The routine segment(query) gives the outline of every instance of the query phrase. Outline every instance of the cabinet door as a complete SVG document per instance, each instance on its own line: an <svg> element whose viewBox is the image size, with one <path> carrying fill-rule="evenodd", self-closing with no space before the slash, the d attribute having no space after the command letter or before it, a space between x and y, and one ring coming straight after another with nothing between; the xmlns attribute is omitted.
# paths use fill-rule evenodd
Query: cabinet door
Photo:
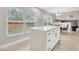
<svg viewBox="0 0 79 59"><path fill-rule="evenodd" d="M50 32L47 32L47 50L50 51L51 49L51 42L52 38L51 34L52 36L52 31L48 31Z"/></svg>
<svg viewBox="0 0 79 59"><path fill-rule="evenodd" d="M51 40L48 40L47 43L47 49L49 52L52 48Z"/></svg>
<svg viewBox="0 0 79 59"><path fill-rule="evenodd" d="M58 34L57 27L56 30L55 28L53 32L54 32L53 36L54 34L54 40L57 38Z"/></svg>
<svg viewBox="0 0 79 59"><path fill-rule="evenodd" d="M60 33L60 29L58 28L56 28L55 34L55 38L58 39L59 39Z"/></svg>
<svg viewBox="0 0 79 59"><path fill-rule="evenodd" d="M52 35L51 34L52 41L55 40L55 30L53 30L51 31Z"/></svg>

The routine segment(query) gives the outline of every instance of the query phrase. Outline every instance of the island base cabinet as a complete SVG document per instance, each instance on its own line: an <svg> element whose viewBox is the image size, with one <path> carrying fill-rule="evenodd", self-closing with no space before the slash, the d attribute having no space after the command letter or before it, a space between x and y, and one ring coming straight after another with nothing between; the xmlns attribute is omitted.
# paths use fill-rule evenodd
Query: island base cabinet
<svg viewBox="0 0 79 59"><path fill-rule="evenodd" d="M60 27L55 27L57 28L52 28L46 31L37 29L31 29L30 32L30 36L29 43L31 48L29 49L32 51L51 51L60 39L59 40L59 35L60 35L59 31L55 30Z"/></svg>

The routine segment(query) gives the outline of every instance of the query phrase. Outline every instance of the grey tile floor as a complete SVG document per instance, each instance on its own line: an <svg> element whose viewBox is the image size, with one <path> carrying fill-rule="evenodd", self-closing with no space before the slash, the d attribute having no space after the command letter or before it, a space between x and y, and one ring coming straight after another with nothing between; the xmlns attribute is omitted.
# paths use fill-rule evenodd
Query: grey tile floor
<svg viewBox="0 0 79 59"><path fill-rule="evenodd" d="M53 50L54 51L79 51L79 32L74 32L70 33L65 33L61 34L60 40Z"/></svg>

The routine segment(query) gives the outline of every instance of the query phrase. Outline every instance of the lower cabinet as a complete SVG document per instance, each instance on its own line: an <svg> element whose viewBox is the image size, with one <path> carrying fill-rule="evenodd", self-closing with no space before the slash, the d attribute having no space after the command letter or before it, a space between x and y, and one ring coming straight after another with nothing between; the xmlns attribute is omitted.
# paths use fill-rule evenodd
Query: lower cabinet
<svg viewBox="0 0 79 59"><path fill-rule="evenodd" d="M49 50L52 50L56 44L59 40L60 35L59 31L60 32L59 28L54 28L56 29L52 29L50 32L51 34L46 36L48 37L47 40L47 47L48 45L47 49Z"/></svg>
<svg viewBox="0 0 79 59"><path fill-rule="evenodd" d="M60 32L59 27L54 27L50 26L52 27L46 30L45 28L39 29L41 28L34 28L30 30L30 36L29 43L31 48L29 49L32 51L51 51L60 39L59 40L60 34Z"/></svg>

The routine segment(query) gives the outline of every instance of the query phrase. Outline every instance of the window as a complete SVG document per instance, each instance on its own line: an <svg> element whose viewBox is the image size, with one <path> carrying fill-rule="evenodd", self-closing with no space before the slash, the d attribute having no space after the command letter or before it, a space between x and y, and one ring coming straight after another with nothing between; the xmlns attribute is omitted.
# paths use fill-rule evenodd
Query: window
<svg viewBox="0 0 79 59"><path fill-rule="evenodd" d="M8 36L12 36L22 34L24 33L24 27L23 29L24 25L23 14L22 10L21 10L18 8L8 8L8 14L7 19L8 17L7 22L7 34Z"/></svg>
<svg viewBox="0 0 79 59"><path fill-rule="evenodd" d="M11 36L9 37L13 36L20 35L25 33L29 31L30 28L36 26L36 22L37 18L36 20L37 13L31 9L30 8L26 9L22 8L8 8L7 21L7 36Z"/></svg>

